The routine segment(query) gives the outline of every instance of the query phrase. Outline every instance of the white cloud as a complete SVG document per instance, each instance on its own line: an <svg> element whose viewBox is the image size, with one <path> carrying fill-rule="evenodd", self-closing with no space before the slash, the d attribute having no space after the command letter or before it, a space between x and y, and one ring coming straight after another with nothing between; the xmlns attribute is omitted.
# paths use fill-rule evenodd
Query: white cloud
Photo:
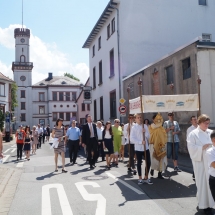
<svg viewBox="0 0 215 215"><path fill-rule="evenodd" d="M44 43L40 38L32 34L31 30L30 45L30 61L33 62L34 66L32 74L32 80L33 84L47 77L49 72L52 72L54 76L62 75L66 72L72 74L80 79L82 83L85 83L89 75L89 68L85 63L81 63L74 65L70 62L66 54L58 50L56 43L50 44ZM14 35L14 29L22 26L18 25L10 25L9 27L4 29L0 28L0 44L8 49L12 49L15 52L14 48L15 44ZM0 61L0 71L6 75L10 76L12 79L13 75L11 70L11 66L4 65L4 63ZM11 59L12 62L15 59Z"/></svg>

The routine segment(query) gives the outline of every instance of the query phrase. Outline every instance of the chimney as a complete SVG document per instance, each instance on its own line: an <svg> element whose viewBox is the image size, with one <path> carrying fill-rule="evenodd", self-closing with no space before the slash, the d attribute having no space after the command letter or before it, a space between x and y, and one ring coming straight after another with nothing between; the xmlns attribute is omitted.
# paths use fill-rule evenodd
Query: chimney
<svg viewBox="0 0 215 215"><path fill-rule="evenodd" d="M50 81L53 77L52 78L52 73L48 73L48 78Z"/></svg>

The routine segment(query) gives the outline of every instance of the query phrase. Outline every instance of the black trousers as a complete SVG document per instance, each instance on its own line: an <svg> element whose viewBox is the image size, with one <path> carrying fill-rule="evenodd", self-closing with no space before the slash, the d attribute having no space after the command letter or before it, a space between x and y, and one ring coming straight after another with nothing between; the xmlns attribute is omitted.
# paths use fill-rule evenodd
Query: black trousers
<svg viewBox="0 0 215 215"><path fill-rule="evenodd" d="M42 137L43 143L44 145L45 137L46 135L44 133Z"/></svg>
<svg viewBox="0 0 215 215"><path fill-rule="evenodd" d="M79 147L79 139L77 140L69 140L68 143L69 152L70 162L71 162L75 163L77 158L77 155Z"/></svg>
<svg viewBox="0 0 215 215"><path fill-rule="evenodd" d="M101 154L102 160L104 160L105 155L103 145L103 141L101 140L97 140L99 141L97 142L101 144L98 144L98 154L97 154L99 158L100 152Z"/></svg>
<svg viewBox="0 0 215 215"><path fill-rule="evenodd" d="M146 160L147 163L147 166L148 174L150 169L151 163L150 154L149 150L146 150L146 155L147 159L146 159L145 159L144 155L144 151L136 151L137 161L137 166L138 176L142 176L141 165L143 156L145 161ZM145 169L145 177L146 175L146 167Z"/></svg>
<svg viewBox="0 0 215 215"><path fill-rule="evenodd" d="M214 202L215 200L215 177L211 176L209 178L209 184L212 196L213 196Z"/></svg>
<svg viewBox="0 0 215 215"><path fill-rule="evenodd" d="M20 159L22 158L23 146L24 144L17 143L17 158L21 158Z"/></svg>
<svg viewBox="0 0 215 215"><path fill-rule="evenodd" d="M134 144L130 144L130 151L129 155L130 167L133 169L135 169L134 159L135 153ZM128 151L129 149L129 144L128 146Z"/></svg>
<svg viewBox="0 0 215 215"><path fill-rule="evenodd" d="M95 137L91 138L90 138L88 143L87 146L88 159L90 166L94 165L96 160L98 156L97 154L98 150L98 143ZM93 157L92 155L91 151L92 153L93 151Z"/></svg>
<svg viewBox="0 0 215 215"><path fill-rule="evenodd" d="M41 134L38 138L37 150L39 148L41 148L42 135Z"/></svg>

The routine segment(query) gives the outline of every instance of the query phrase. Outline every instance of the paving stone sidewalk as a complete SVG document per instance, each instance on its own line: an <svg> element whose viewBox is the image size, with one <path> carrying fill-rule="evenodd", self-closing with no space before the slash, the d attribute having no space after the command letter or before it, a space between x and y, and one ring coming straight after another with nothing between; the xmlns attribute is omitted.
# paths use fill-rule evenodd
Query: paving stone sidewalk
<svg viewBox="0 0 215 215"><path fill-rule="evenodd" d="M0 166L0 215L7 215L9 212L11 203L12 203L17 187L20 178L23 170L21 169L17 169L5 166L2 163Z"/></svg>

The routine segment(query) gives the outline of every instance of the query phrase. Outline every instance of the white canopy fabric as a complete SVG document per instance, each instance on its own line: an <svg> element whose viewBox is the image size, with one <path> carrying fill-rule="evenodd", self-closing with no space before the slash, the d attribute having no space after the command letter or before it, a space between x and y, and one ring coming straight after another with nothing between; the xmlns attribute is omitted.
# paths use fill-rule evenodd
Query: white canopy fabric
<svg viewBox="0 0 215 215"><path fill-rule="evenodd" d="M167 112L171 111L175 112L186 111L198 111L199 109L199 105L198 94L181 94L179 95L142 95L143 107L143 113L158 112ZM141 112L141 108L140 97L128 101L130 102L129 103L130 107L130 114L142 113Z"/></svg>

